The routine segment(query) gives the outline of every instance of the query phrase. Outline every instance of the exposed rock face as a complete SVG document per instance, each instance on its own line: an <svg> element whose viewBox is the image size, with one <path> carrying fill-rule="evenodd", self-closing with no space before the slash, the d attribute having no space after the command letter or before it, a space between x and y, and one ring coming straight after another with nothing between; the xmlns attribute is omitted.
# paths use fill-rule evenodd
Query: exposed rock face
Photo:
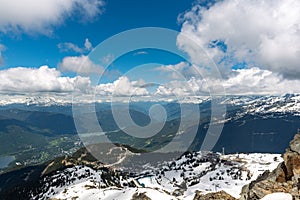
<svg viewBox="0 0 300 200"><path fill-rule="evenodd" d="M241 200L257 200L262 198L268 194L276 192L283 192L292 194L294 200L300 200L300 133L298 133L290 143L289 149L287 148L286 152L283 156L284 162L279 165L273 172L266 172L255 181L252 182L244 187L241 194Z"/></svg>
<svg viewBox="0 0 300 200"><path fill-rule="evenodd" d="M199 192L196 192L195 197L194 195L194 200L212 200L210 199L218 200L238 200L227 193L223 191L218 191L220 192L213 193L209 193L204 195Z"/></svg>
<svg viewBox="0 0 300 200"><path fill-rule="evenodd" d="M81 148L71 156L59 157L55 159L50 163L48 165L44 170L42 173L42 176L46 175L58 170L70 167L75 167L73 166L81 165L88 166L92 168L99 168L103 167L103 164L91 155L86 148Z"/></svg>
<svg viewBox="0 0 300 200"><path fill-rule="evenodd" d="M299 154L300 150L300 133L299 133L295 135L294 140L293 139L290 143L290 149L295 152L298 152Z"/></svg>
<svg viewBox="0 0 300 200"><path fill-rule="evenodd" d="M150 200L152 199L147 196L146 195L145 193L135 193L134 195L133 193L132 200Z"/></svg>

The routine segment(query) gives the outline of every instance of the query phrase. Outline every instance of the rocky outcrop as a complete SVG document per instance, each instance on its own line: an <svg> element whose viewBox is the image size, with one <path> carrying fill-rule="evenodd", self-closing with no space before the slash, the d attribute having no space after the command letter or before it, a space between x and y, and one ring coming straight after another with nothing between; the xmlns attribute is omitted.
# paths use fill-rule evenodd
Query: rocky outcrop
<svg viewBox="0 0 300 200"><path fill-rule="evenodd" d="M146 192L142 193L134 193L131 200L150 200L152 199L148 197L145 193Z"/></svg>
<svg viewBox="0 0 300 200"><path fill-rule="evenodd" d="M219 200L237 200L237 199L233 197L224 191L220 191L215 193L201 194L201 192L197 191L196 192L196 193L194 197L194 200L212 200L210 199Z"/></svg>
<svg viewBox="0 0 300 200"><path fill-rule="evenodd" d="M291 194L295 200L300 200L300 133L298 133L290 143L290 147L286 149L286 151L283 156L284 162L280 164L274 171L270 172L266 172L262 175L256 180L245 186L242 191L240 200L258 200L269 194L276 192L282 192Z"/></svg>
<svg viewBox="0 0 300 200"><path fill-rule="evenodd" d="M44 176L52 173L58 170L62 170L68 168L80 165L91 167L91 168L96 169L103 168L104 165L99 161L85 148L78 149L73 155L69 156L59 157L50 162L45 168L42 173L42 176Z"/></svg>

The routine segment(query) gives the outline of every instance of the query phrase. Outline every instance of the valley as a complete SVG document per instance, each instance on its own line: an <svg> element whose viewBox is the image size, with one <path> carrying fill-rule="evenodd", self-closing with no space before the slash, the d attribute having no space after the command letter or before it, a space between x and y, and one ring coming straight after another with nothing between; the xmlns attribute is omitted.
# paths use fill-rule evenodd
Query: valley
<svg viewBox="0 0 300 200"><path fill-rule="evenodd" d="M114 118L110 104L96 104L96 116L104 132L93 132L94 126L87 127L90 132L78 135L72 114L72 108L69 104L63 105L53 105L33 104L25 107L21 104L6 105L1 107L0 112L0 149L3 166L0 172L1 180L4 187L0 188L0 193L7 195L24 190L19 195L15 195L16 199L30 195L37 199L59 198L68 199L75 197L84 199L86 195L95 198L112 198L116 195L126 196L158 194L167 199L172 199L175 195L179 199L188 199L199 193L204 194L223 190L234 197L238 197L243 186L249 183L267 170L273 170L282 160L281 156L299 128L300 120L299 95L287 95L280 98L244 97L232 97L217 100L221 104L225 104L227 109L225 120L211 123L211 102L207 99L198 104L200 112L200 122L195 121L192 117L185 121L184 126L179 126L181 120L181 112L180 105L175 102L148 102L131 104L129 111L133 121L140 126L146 126L150 121L148 111L151 106L159 103L167 112L167 118L163 127L158 134L148 138L136 138L126 134L125 130L130 131L132 127L119 128ZM183 142L176 137L187 134L192 130L197 130L195 137L186 152L163 153L155 152L172 142L180 146ZM201 151L201 146L210 126L217 125L224 122L222 133L211 152ZM124 112L126 105L119 102L117 111ZM112 144L98 142L103 137L107 137ZM88 119L92 113L84 112L80 115ZM283 112L282 107L294 108ZM89 146L85 141L93 141ZM29 185L35 183L34 190ZM158 124L162 121L153 121Z"/></svg>

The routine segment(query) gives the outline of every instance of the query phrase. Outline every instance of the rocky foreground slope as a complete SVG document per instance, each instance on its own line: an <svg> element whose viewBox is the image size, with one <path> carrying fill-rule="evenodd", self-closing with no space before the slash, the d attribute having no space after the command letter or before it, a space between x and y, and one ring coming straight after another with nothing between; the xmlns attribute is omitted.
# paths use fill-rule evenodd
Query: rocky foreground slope
<svg viewBox="0 0 300 200"><path fill-rule="evenodd" d="M24 199L92 199L188 199L232 199L239 198L243 186L254 180L266 170L273 170L282 160L279 154L241 154L223 155L216 153L210 153L192 152L186 153L176 160L169 162L162 163L158 166L145 165L144 170L138 173L133 173L125 169L118 169L105 166L90 156L85 150L81 150L71 157L61 158L49 163L41 173L41 177L28 187L11 190L8 194L10 199L16 199L20 197Z"/></svg>
<svg viewBox="0 0 300 200"><path fill-rule="evenodd" d="M283 156L284 162L280 163L276 169L271 172L267 171L259 177L259 178L243 188L240 200L254 200L259 199L263 197L268 194L276 192L281 192L288 193L292 195L294 200L300 200L300 133L298 133L290 143L290 145L287 149Z"/></svg>
<svg viewBox="0 0 300 200"><path fill-rule="evenodd" d="M183 199L206 200L214 199L225 200L233 200L238 199L242 200L277 199L283 200L282 197L287 196L285 200L300 199L300 133L294 136L294 140L290 142L290 146L286 151L282 158L280 154L240 154L222 155L218 153L189 152L184 154L179 158L173 161L163 162L159 166L145 165L141 172L135 173L127 169L122 169L105 166L90 155L86 149L81 149L72 156L62 157L50 162L46 165L35 168L24 169L22 173L13 172L20 181L18 186L0 190L1 197L12 200L15 199L50 199L54 200L71 199L98 199L144 199L148 200L155 199ZM9 174L10 179L12 179L14 174Z"/></svg>
<svg viewBox="0 0 300 200"><path fill-rule="evenodd" d="M93 192L81 189L86 182L65 188L63 192L58 192L52 196L59 199L71 199L75 196L79 199L87 195L93 199L109 199L113 198L120 199L184 199L205 200L209 199L230 200L238 199L243 200L274 199L287 199L300 200L300 134L298 132L283 155L283 162L279 163L281 159L278 155L258 154L254 154L242 155L244 154L229 155L209 154L204 156L197 152L186 154L175 162L166 164L159 169L148 171L127 179L125 182L120 181L120 187L104 186L105 189L100 190L103 194L99 195L99 189L94 188ZM124 186L126 182L130 184Z"/></svg>

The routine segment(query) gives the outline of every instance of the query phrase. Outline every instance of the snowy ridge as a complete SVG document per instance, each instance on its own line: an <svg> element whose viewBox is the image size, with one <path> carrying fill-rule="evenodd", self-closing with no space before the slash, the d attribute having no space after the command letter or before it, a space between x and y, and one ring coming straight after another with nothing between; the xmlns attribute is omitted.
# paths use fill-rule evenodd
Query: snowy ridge
<svg viewBox="0 0 300 200"><path fill-rule="evenodd" d="M79 200L84 199L131 199L140 195L145 195L153 199L193 199L197 190L204 194L223 190L238 199L242 187L255 179L266 170L274 170L282 160L279 154L242 154L222 155L213 153L205 154L199 152L187 153L177 160L172 162L167 162L158 167L151 170L146 170L138 174L126 173L121 171L105 168L101 168L96 170L85 166L76 166L63 171L59 171L54 175L44 178L44 183L43 193L38 195L38 199L46 199L50 198L63 199L71 199L75 198Z"/></svg>
<svg viewBox="0 0 300 200"><path fill-rule="evenodd" d="M244 114L267 113L291 113L295 114L300 115L300 94L287 94L280 96L235 96L219 97L218 101L222 104L230 105L240 107L242 107L244 111ZM41 106L62 105L69 105L73 103L96 103L109 102L109 99L104 100L102 99L95 100L92 96L81 96L80 98L76 97L76 102L72 102L72 95L61 96L48 94L48 95L39 96L35 95L30 96L22 95L12 95L2 94L0 100L0 106L4 106L14 104L37 105ZM210 101L212 99L208 96L189 96L191 97L186 97L179 102L181 103L202 104ZM132 101L159 102L175 102L171 99L161 99L145 98L140 100L132 98ZM124 99L120 98L120 103L122 103Z"/></svg>
<svg viewBox="0 0 300 200"><path fill-rule="evenodd" d="M54 105L67 105L71 103L72 103L72 99L59 98L52 96L38 96L32 95L34 96L15 95L2 95L0 101L0 106L5 106L13 104L23 104L28 106L29 105L49 106Z"/></svg>
<svg viewBox="0 0 300 200"><path fill-rule="evenodd" d="M220 103L223 104L242 108L242 110L236 115L240 117L249 114L253 115L260 114L268 114L266 115L273 114L291 114L296 116L300 116L300 94L286 94L281 96L231 96L221 99Z"/></svg>
<svg viewBox="0 0 300 200"><path fill-rule="evenodd" d="M300 115L300 95L290 94L289 94L281 96L277 96L261 97L248 102L244 105L244 109L246 110L246 113L293 113L297 115Z"/></svg>

